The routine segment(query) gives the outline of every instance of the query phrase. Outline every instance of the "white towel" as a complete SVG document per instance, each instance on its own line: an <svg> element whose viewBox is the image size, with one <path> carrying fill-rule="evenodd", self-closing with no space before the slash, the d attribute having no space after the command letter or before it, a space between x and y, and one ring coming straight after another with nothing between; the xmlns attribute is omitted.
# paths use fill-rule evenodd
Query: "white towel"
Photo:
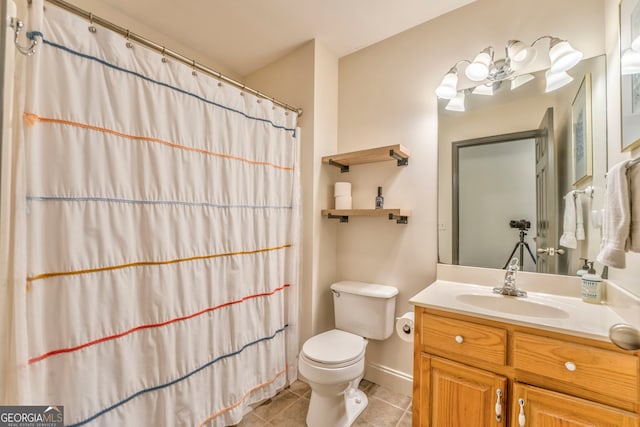
<svg viewBox="0 0 640 427"><path fill-rule="evenodd" d="M629 168L627 172L629 182L630 200L630 222L629 249L634 252L640 252L640 165L637 164Z"/></svg>
<svg viewBox="0 0 640 427"><path fill-rule="evenodd" d="M585 240L585 235L583 215L583 209L581 197L583 193L575 192L574 195L574 200L576 208L576 238L578 241Z"/></svg>
<svg viewBox="0 0 640 427"><path fill-rule="evenodd" d="M602 229L602 238L600 247L600 251L597 257L597 261L605 265L616 268L625 268L626 264L625 256L625 252L628 248L628 241L630 230L631 217L630 212L629 189L627 173L627 165L629 161L627 160L613 166L608 173L607 178L607 183L604 196L604 217Z"/></svg>
<svg viewBox="0 0 640 427"><path fill-rule="evenodd" d="M559 241L562 246L573 249L577 248L576 227L576 214L575 191L574 190L567 193L564 197L565 204L564 208L563 227L563 233Z"/></svg>
<svg viewBox="0 0 640 427"><path fill-rule="evenodd" d="M560 245L565 247L574 249L577 248L577 241L585 239L582 202L580 198L581 193L573 189L564 196L565 203L563 223L563 233L560 239Z"/></svg>

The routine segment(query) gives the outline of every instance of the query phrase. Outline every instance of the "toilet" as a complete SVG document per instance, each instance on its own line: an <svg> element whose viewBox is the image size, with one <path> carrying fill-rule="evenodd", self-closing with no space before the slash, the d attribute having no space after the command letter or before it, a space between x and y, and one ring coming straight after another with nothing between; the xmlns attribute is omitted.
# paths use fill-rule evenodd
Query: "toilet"
<svg viewBox="0 0 640 427"><path fill-rule="evenodd" d="M398 289L392 286L352 281L342 281L331 285L335 315L335 328L312 337L303 344L298 361L300 374L311 386L311 395L306 421L308 427L349 427L366 407L368 402L366 395L357 387L364 374L365 362L364 357L368 339L385 340L393 333L395 318L395 302Z"/></svg>

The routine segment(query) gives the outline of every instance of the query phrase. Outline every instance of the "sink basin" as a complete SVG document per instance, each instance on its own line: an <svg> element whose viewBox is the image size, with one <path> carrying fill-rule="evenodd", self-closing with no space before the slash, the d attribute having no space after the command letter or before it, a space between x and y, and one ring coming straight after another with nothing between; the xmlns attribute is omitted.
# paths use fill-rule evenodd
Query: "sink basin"
<svg viewBox="0 0 640 427"><path fill-rule="evenodd" d="M522 288L528 292L526 297L505 296L493 293L493 287L502 278L497 271L495 279L490 278L492 283L482 285L438 279L410 299L410 303L425 308L472 316L517 325L536 328L595 339L599 341L610 342L610 326L621 323L629 324L629 320L622 317L608 304L586 304L579 296L579 278L567 278L566 287L564 279L556 283L537 285L540 280L556 280L555 278L535 277L526 278L532 280ZM635 329L640 329L640 324L633 318L632 324Z"/></svg>
<svg viewBox="0 0 640 427"><path fill-rule="evenodd" d="M481 294L460 294L455 297L459 302L488 310L525 316L545 318L569 318L569 313L559 308L540 302L533 301L526 298L505 296L496 294L487 295Z"/></svg>

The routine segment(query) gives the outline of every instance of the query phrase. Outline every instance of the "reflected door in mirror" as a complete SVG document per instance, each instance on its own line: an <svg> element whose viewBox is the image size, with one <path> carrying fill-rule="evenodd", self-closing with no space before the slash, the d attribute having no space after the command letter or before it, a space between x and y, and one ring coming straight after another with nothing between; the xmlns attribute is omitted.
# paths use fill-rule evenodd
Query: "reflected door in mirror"
<svg viewBox="0 0 640 427"><path fill-rule="evenodd" d="M536 157L536 204L537 228L536 243L539 248L555 247L557 243L557 228L555 219L556 203L556 188L554 184L554 154L553 108L547 108L539 127L539 134L535 137ZM558 266L557 257L551 256L547 253L538 253L537 260L537 271L544 273L557 273Z"/></svg>

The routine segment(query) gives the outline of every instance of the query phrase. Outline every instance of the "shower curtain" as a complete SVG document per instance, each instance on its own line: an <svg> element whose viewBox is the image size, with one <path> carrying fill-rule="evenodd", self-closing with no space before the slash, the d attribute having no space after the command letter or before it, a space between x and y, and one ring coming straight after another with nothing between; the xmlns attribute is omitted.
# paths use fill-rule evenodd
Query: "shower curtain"
<svg viewBox="0 0 640 427"><path fill-rule="evenodd" d="M15 250L13 331L18 377L14 388L21 404L64 405L65 425L136 426L220 426L238 423L252 404L271 396L297 377L297 296L299 245L299 192L297 115L202 74L139 46L128 47L125 38L90 23L48 4L33 2L29 38L40 42L36 53L25 60L24 101L21 106L22 134L17 142L21 154L17 169L22 180L15 185L18 241Z"/></svg>

